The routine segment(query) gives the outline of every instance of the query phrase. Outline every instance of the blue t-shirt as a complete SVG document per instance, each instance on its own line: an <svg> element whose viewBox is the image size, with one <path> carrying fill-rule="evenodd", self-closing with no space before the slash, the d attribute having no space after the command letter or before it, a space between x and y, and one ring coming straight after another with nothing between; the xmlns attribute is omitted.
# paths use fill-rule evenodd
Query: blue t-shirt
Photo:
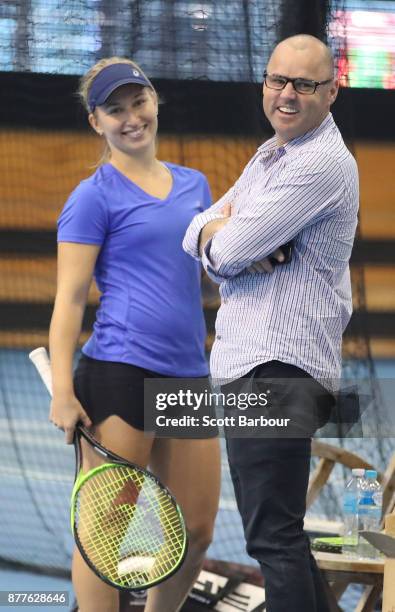
<svg viewBox="0 0 395 612"><path fill-rule="evenodd" d="M58 241L100 245L101 249L95 267L95 277L101 296L92 335L82 349L85 354L96 359L128 363L170 376L185 377L205 376L208 372L204 351L204 344L206 332L201 302L200 283L201 265L182 250L182 239L193 217L211 205L211 196L206 178L198 171L172 164L166 163L173 176L173 185L168 197L162 200L148 194L108 163L100 167L92 176L81 182L68 199L58 221Z"/></svg>

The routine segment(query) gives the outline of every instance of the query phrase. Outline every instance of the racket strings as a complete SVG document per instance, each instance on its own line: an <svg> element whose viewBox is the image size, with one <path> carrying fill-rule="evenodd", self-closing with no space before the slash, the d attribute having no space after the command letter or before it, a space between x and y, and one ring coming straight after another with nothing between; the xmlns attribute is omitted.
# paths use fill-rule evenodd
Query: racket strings
<svg viewBox="0 0 395 612"><path fill-rule="evenodd" d="M153 582L158 581L178 567L185 551L185 529L176 504L168 494L150 476L128 467L116 465L107 467L84 482L75 498L75 524L74 529L85 554L102 575L113 583L124 587L145 586Z"/></svg>

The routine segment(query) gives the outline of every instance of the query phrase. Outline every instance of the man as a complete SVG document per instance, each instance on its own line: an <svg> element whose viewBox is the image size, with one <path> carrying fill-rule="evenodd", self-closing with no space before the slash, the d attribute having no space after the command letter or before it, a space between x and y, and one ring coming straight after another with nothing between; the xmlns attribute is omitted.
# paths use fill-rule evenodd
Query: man
<svg viewBox="0 0 395 612"><path fill-rule="evenodd" d="M283 437L227 438L228 457L239 510L242 517L249 555L258 560L265 578L267 612L325 612L329 610L320 574L310 550L303 523L311 453L311 434L327 420L334 390L341 371L341 338L352 312L349 262L357 221L358 197L358 179L356 163L343 141L329 110L338 93L338 82L334 77L333 59L327 46L313 36L299 35L282 41L271 55L264 78L263 109L276 135L260 147L232 188L210 209L194 218L184 239L184 248L191 256L200 257L210 277L220 284L221 303L216 322L216 336L211 355L211 376L224 385L223 390L241 388L246 379L261 381L260 390L265 389L265 380L282 381L275 389L272 414L290 416L290 434ZM265 272L268 256L288 241L293 241L293 256L289 264L275 266L271 274Z"/></svg>

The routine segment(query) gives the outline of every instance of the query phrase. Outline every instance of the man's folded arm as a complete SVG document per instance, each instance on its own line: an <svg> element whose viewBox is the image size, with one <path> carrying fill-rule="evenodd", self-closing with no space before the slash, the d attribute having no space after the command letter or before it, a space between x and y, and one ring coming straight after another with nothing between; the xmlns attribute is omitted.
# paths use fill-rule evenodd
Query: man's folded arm
<svg viewBox="0 0 395 612"><path fill-rule="evenodd" d="M225 204L232 201L234 190L234 186L226 192L218 201L205 211L195 216L189 226L184 237L182 245L183 249L190 255L196 259L200 259L199 248L200 234L203 227L213 220L222 218L221 210Z"/></svg>
<svg viewBox="0 0 395 612"><path fill-rule="evenodd" d="M255 204L232 216L228 223L209 240L205 246L202 257L202 263L210 277L216 277L224 280L235 276L255 262L261 260L292 239L304 228L331 214L336 210L343 195L344 183L340 168L327 160L325 164L321 162L318 167L307 170L296 170L293 176L286 185L279 181L261 198L257 198Z"/></svg>

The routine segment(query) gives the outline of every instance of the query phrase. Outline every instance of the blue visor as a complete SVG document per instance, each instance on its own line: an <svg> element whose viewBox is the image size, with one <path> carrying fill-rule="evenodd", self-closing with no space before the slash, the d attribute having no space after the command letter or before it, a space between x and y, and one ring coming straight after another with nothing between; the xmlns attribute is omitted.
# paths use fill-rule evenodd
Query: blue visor
<svg viewBox="0 0 395 612"><path fill-rule="evenodd" d="M151 83L137 68L125 63L116 63L103 68L95 78L89 90L88 97L88 103L90 111L93 112L97 106L103 105L112 92L122 85L133 83L153 88Z"/></svg>

